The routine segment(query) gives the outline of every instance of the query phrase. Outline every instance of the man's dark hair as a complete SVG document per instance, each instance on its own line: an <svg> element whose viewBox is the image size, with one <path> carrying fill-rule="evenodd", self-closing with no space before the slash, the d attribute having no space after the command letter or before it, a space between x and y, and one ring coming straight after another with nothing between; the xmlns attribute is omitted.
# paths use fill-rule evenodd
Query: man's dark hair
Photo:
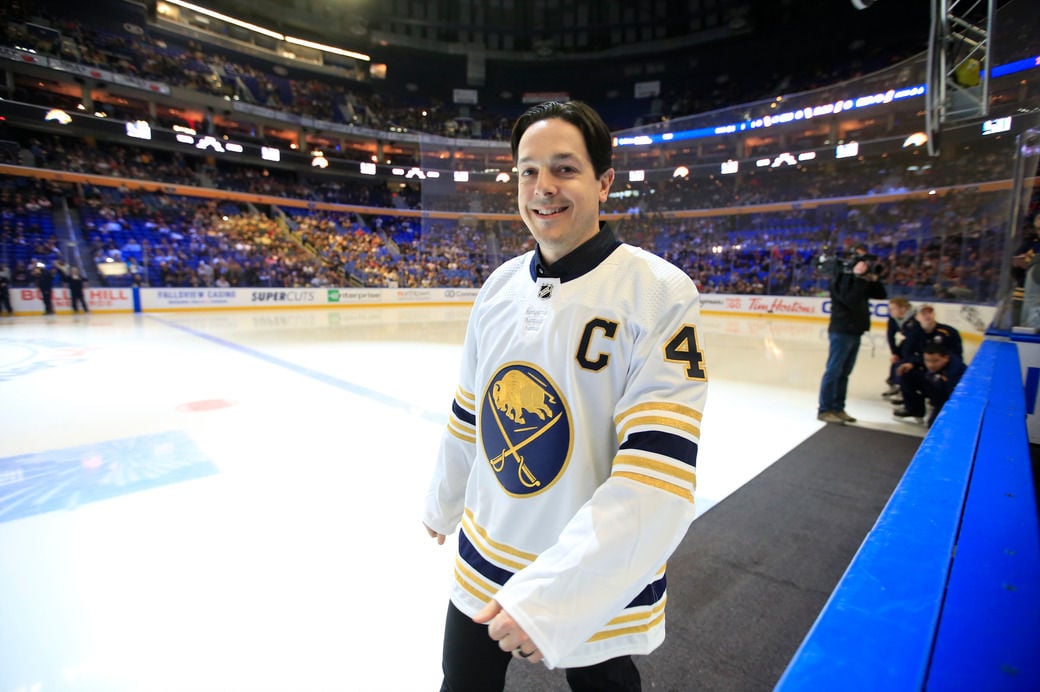
<svg viewBox="0 0 1040 692"><path fill-rule="evenodd" d="M944 356L948 356L949 352L945 344L941 343L930 342L925 345L923 352L927 354L939 355Z"/></svg>
<svg viewBox="0 0 1040 692"><path fill-rule="evenodd" d="M595 175L599 177L612 167L612 138L608 127L596 111L585 103L578 101L559 102L549 101L530 108L517 119L512 129L511 147L514 163L517 159L519 143L523 135L530 126L541 120L559 118L575 126L581 133L594 168Z"/></svg>

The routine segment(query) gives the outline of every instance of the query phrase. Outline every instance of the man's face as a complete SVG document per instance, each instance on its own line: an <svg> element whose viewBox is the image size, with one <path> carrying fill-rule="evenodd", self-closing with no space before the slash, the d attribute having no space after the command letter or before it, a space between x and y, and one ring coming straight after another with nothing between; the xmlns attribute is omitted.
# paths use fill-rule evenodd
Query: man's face
<svg viewBox="0 0 1040 692"><path fill-rule="evenodd" d="M949 355L945 355L932 353L925 353L923 356L925 366L929 372L935 373L941 371L946 366L950 359Z"/></svg>
<svg viewBox="0 0 1040 692"><path fill-rule="evenodd" d="M520 215L538 244L544 260L549 263L555 262L595 235L599 229L599 205L605 201L614 178L614 169L609 169L597 178L581 132L577 127L558 117L536 122L527 129L519 141L517 150L518 200Z"/></svg>
<svg viewBox="0 0 1040 692"><path fill-rule="evenodd" d="M907 307L899 304L890 303L889 308L889 312L891 316L897 319L902 319L906 315L907 311Z"/></svg>
<svg viewBox="0 0 1040 692"><path fill-rule="evenodd" d="M922 310L918 312L917 319L926 332L931 332L936 325L936 320L933 312L928 310Z"/></svg>

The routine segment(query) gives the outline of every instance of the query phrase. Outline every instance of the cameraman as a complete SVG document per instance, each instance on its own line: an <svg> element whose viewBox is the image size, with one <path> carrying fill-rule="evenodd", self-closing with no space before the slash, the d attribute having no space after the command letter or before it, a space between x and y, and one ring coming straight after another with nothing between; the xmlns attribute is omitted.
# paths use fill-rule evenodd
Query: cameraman
<svg viewBox="0 0 1040 692"><path fill-rule="evenodd" d="M818 421L841 424L855 422L855 418L844 412L849 377L852 371L859 351L862 334L870 329L870 314L869 299L885 299L887 294L871 262L877 259L868 254L866 245L858 243L852 256L843 262L834 262L830 287L831 313L828 331L829 337L829 353L819 395Z"/></svg>

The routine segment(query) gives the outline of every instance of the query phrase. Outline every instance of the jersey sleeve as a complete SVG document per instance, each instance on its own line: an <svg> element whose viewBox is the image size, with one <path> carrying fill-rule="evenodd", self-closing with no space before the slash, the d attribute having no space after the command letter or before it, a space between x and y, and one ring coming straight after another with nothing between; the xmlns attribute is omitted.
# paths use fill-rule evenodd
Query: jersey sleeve
<svg viewBox="0 0 1040 692"><path fill-rule="evenodd" d="M610 476L567 524L557 542L511 579L495 597L533 640L551 668L592 637L622 636L633 628L661 628L665 603L663 567L693 521L697 450L708 381L700 338L699 298L693 284L682 275L658 287L658 308L641 326L628 361L624 392L614 407L613 428L618 440Z"/></svg>
<svg viewBox="0 0 1040 692"><path fill-rule="evenodd" d="M433 475L426 496L422 521L429 527L442 534L448 535L454 532L460 523L464 509L466 487L476 453L476 428L475 373L477 358L477 328L472 318L467 328L460 368L459 383L457 387L446 427L442 434Z"/></svg>

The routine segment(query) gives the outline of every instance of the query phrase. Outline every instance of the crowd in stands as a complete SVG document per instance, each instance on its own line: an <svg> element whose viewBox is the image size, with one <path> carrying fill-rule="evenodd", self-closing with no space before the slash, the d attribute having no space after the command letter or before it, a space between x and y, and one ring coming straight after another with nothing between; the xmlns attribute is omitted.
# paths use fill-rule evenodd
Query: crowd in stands
<svg viewBox="0 0 1040 692"><path fill-rule="evenodd" d="M96 264L126 262L125 281L151 285L250 285L478 286L497 264L532 247L532 241L515 216L499 221L470 221L464 213L493 211L512 214L515 206L515 184L485 184L425 198L415 181L404 184L218 161L190 151L176 152L9 129L15 146L0 150L0 160L42 168L266 195L279 198L386 208L384 216L309 213L164 194L135 192L109 187L69 186L20 177L4 184L0 230L4 261L12 264L15 286L30 274L33 262L47 262L63 251L52 230L45 228L56 200L64 200L79 217L87 256ZM655 250L689 272L706 292L800 294L819 292L822 284L815 258L854 239L868 242L883 258L889 281L911 296L965 300L990 300L998 287L997 269L1003 248L995 236L1006 208L1004 196L978 193L970 185L1010 177L1010 159L992 139L964 143L947 156L932 159L919 150L904 150L882 157L745 171L733 176L695 174L651 183L619 182L604 211L625 215L616 225L624 240ZM970 187L922 201L867 203L873 195L939 188L949 185ZM836 199L823 207L764 213L726 213L726 209L759 204ZM459 221L394 216L393 210L426 208L460 212ZM663 213L682 209L723 209L717 216L679 220ZM108 274L98 280L119 281Z"/></svg>
<svg viewBox="0 0 1040 692"><path fill-rule="evenodd" d="M382 208L385 215L307 211L274 204L259 205L113 187L52 183L28 177L0 178L0 263L10 265L13 285L27 285L35 265L74 261L68 247L77 245L80 264L126 270L98 272L92 280L158 286L303 286L476 287L502 261L532 248L533 241L516 216L515 183L446 190L442 185L425 197L419 184L347 178L340 174L233 163L189 150L182 152L6 128L10 146L0 147L0 162L299 200ZM746 170L731 176L695 167L689 176L643 183L618 182L603 211L624 215L615 225L623 240L654 250L688 272L705 292L813 295L826 286L816 260L857 240L869 243L895 292L915 297L990 302L998 289L1006 195L976 191L970 185L1009 177L1011 162L1005 146L995 138L960 143L938 159L912 148L882 156ZM48 18L63 40L28 23L43 10L15 1L0 9L0 45L21 46L45 54L210 93L236 96L290 113L375 127L394 123L456 135L504 134L509 125L502 119L436 119L450 110L433 101L424 108L399 107L377 94L308 77L273 73L243 56L223 53L195 43L173 45L146 30L137 39L63 18ZM923 200L870 201L871 196L961 185L957 192ZM23 96L56 105L73 107L74 97L30 89ZM457 212L457 219L420 219L393 211L426 209ZM67 206L73 229L60 242L53 218ZM778 202L792 203L786 211L758 212L732 209ZM675 218L668 211L719 209L717 215ZM476 220L465 215L488 212L513 215L499 220ZM805 209L793 203L819 200L832 201Z"/></svg>
<svg viewBox="0 0 1040 692"><path fill-rule="evenodd" d="M420 194L416 185L412 184L390 191L385 184L358 180L346 184L340 176L334 174L301 176L294 172L272 167L238 165L220 160L215 162L194 151L187 154L156 149L149 149L102 141L88 144L79 138L22 131L11 128L7 132L21 148L17 153L0 151L0 162L75 173L83 173L242 192L313 201L383 207L399 205L415 209L421 208Z"/></svg>
<svg viewBox="0 0 1040 692"><path fill-rule="evenodd" d="M12 285L28 285L34 265L72 260L52 223L46 229L40 222L54 215L54 205L68 204L86 257L95 267L118 262L126 272L102 272L97 281L158 286L284 286L477 287L500 262L534 247L520 220L422 219L394 216L391 208L382 216L269 207L99 186L56 184L24 178L2 178L0 189L0 259L12 266ZM985 302L995 300L1006 234L1001 223L1007 202L1006 194L963 189L943 197L851 205L842 202L810 208L677 219L652 212L627 215L614 223L621 239L653 250L688 272L705 292L812 296L824 289L827 277L819 272L818 259L860 240L869 243L894 293L919 298Z"/></svg>
<svg viewBox="0 0 1040 692"><path fill-rule="evenodd" d="M299 116L381 130L397 128L455 137L500 138L508 134L508 122L499 115L484 114L479 108L461 111L434 100L417 107L374 91L364 83L332 75L320 75L300 69L293 72L194 40L164 34L143 26L138 36L127 32L122 26L100 27L101 17L94 15L95 25L68 17L52 15L47 8L15 0L0 8L0 45L27 50L79 64L256 105ZM129 104L121 106L110 102L97 106L109 115L127 119L148 118L148 112L134 112ZM18 92L19 97L33 104L44 98L52 106L57 95L52 92L34 90Z"/></svg>
<svg viewBox="0 0 1040 692"><path fill-rule="evenodd" d="M0 152L0 161L62 171L95 174L259 194L309 201L390 208L460 212L513 213L516 207L515 184L483 185L475 195L470 190L424 195L415 179L389 184L372 179L347 179L335 172L323 174L316 170L304 174L271 166L253 166L212 159L191 149L184 152L142 148L102 141L87 144L82 139L8 129L21 149L20 155ZM941 158L930 158L922 148L902 150L882 157L851 159L740 171L739 175L719 175L715 167L695 169L689 176L646 183L629 183L619 178L612 196L602 208L609 213L639 212L643 214L680 209L712 209L761 204L896 193L1005 179L1011 176L1011 161L996 139L963 143Z"/></svg>
<svg viewBox="0 0 1040 692"><path fill-rule="evenodd" d="M156 286L337 286L343 284L342 267L335 264L332 255L320 254L288 229L283 218L269 216L233 204L154 193L128 193L109 188L92 188L86 191L79 207L83 232L90 245L91 255L95 264L126 263L129 280Z"/></svg>

